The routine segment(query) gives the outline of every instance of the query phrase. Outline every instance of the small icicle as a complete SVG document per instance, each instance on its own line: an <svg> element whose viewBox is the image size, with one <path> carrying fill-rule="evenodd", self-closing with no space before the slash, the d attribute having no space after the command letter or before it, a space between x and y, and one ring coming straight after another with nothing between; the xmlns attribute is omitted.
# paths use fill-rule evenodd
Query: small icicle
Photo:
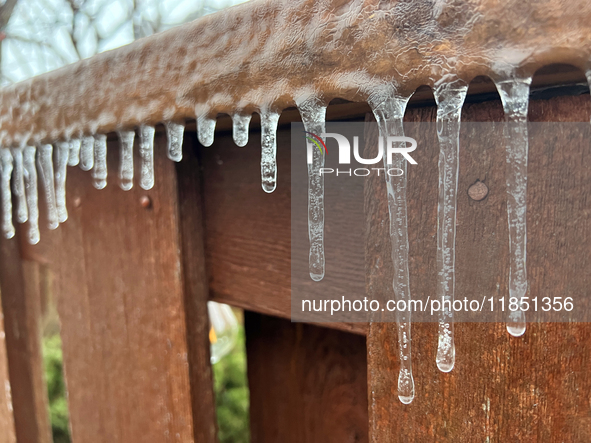
<svg viewBox="0 0 591 443"><path fill-rule="evenodd" d="M232 114L233 128L233 138L236 145L240 147L244 147L248 143L249 133L249 126L252 116L251 114Z"/></svg>
<svg viewBox="0 0 591 443"><path fill-rule="evenodd" d="M23 223L27 221L28 217L28 212L26 202L26 198L24 181L23 162L23 148L19 147L20 148L12 148L11 151L13 159L12 193L17 198L16 219L18 223Z"/></svg>
<svg viewBox="0 0 591 443"><path fill-rule="evenodd" d="M15 230L12 221L12 195L10 182L13 169L13 158L9 149L4 148L0 148L1 182L0 181L1 189L1 194L3 218L2 227L4 236L8 239L13 238L15 234Z"/></svg>
<svg viewBox="0 0 591 443"><path fill-rule="evenodd" d="M141 125L139 129L140 138L139 145L139 150L141 159L140 182L140 187L145 190L151 189L154 185L154 140L155 130L154 126Z"/></svg>
<svg viewBox="0 0 591 443"><path fill-rule="evenodd" d="M55 229L59 226L54 183L54 173L52 156L53 150L52 145L47 144L45 145L41 145L38 149L38 172L41 178L43 184L46 202L49 229Z"/></svg>
<svg viewBox="0 0 591 443"><path fill-rule="evenodd" d="M94 137L94 164L92 172L93 186L97 189L102 189L106 187L107 183L107 136L103 134L96 134Z"/></svg>
<svg viewBox="0 0 591 443"><path fill-rule="evenodd" d="M261 110L260 116L261 122L261 170L262 188L265 192L270 193L274 191L276 187L277 170L276 157L277 144L276 143L276 134L277 126L280 114L276 112L265 110Z"/></svg>
<svg viewBox="0 0 591 443"><path fill-rule="evenodd" d="M56 202L59 223L63 223L67 220L68 216L66 205L66 179L68 160L70 148L70 142L58 142L56 152L55 188Z"/></svg>
<svg viewBox="0 0 591 443"><path fill-rule="evenodd" d="M68 157L68 166L76 166L78 165L80 161L80 157L81 141L80 139L72 139L74 140L70 140L70 149Z"/></svg>
<svg viewBox="0 0 591 443"><path fill-rule="evenodd" d="M123 131L118 131L120 143L120 172L119 170L120 187L125 191L130 190L133 186L134 169L133 154L133 147L135 135L135 131Z"/></svg>
<svg viewBox="0 0 591 443"><path fill-rule="evenodd" d="M308 166L308 226L310 246L309 259L309 270L311 279L318 282L323 279L325 272L324 235L324 175L319 173L320 168L324 167L325 153L321 151L307 139L307 152L312 154ZM319 137L325 130L325 123L326 105L316 97L311 97L297 105L306 131Z"/></svg>
<svg viewBox="0 0 591 443"><path fill-rule="evenodd" d="M510 79L495 82L502 101L505 114L504 134L506 149L506 173L507 209L509 229L510 255L509 297L517 299L518 309L514 311L508 310L506 330L513 336L517 337L523 335L526 329L525 314L521 308L521 299L526 296L528 287L526 261L527 235L526 217L527 209L526 201L527 187L528 137L527 118L531 77L520 78L513 74Z"/></svg>
<svg viewBox="0 0 591 443"><path fill-rule="evenodd" d="M80 160L79 164L81 169L84 171L88 171L92 169L94 165L94 150L95 138L92 136L86 136L81 139L80 156Z"/></svg>
<svg viewBox="0 0 591 443"><path fill-rule="evenodd" d="M198 140L204 147L208 147L212 145L214 140L214 135L216 123L216 119L204 116L202 116L197 118L197 124Z"/></svg>
<svg viewBox="0 0 591 443"><path fill-rule="evenodd" d="M38 195L37 173L35 163L36 148L32 146L26 146L24 149L23 161L24 169L24 177L26 192L26 196L28 207L28 219L29 225L28 240L30 244L36 244L40 241L39 220Z"/></svg>
<svg viewBox="0 0 591 443"><path fill-rule="evenodd" d="M167 155L169 159L176 162L180 162L182 158L183 136L185 128L185 124L170 121L165 123L166 130L167 136Z"/></svg>
<svg viewBox="0 0 591 443"><path fill-rule="evenodd" d="M406 192L407 184L407 161L402 155L392 155L392 163L388 163L388 156L382 150L385 171L395 168L403 171L403 175L395 176L384 175L386 183L390 224L389 231L391 243L391 256L394 271L393 286L396 301L404 300L405 306L410 306L411 296L410 292L408 259L409 253ZM400 363L398 382L398 397L403 404L410 404L414 398L415 392L412 370L411 335L411 310L403 311L396 310L396 319L398 334L398 347ZM406 106L410 97L390 97L385 100L374 104L370 97L370 103L379 126L380 138L384 145L388 136L404 136L403 120Z"/></svg>
<svg viewBox="0 0 591 443"><path fill-rule="evenodd" d="M437 282L437 299L448 301L453 304L455 293L455 247L456 225L457 195L459 164L459 135L462 106L466 96L468 86L463 80L455 80L450 82L442 82L436 86L434 93L437 104L437 132L440 146L439 161L439 182L437 264L438 271ZM438 368L443 372L450 372L455 364L454 322L452 309L442 309L439 314L438 347L436 361Z"/></svg>

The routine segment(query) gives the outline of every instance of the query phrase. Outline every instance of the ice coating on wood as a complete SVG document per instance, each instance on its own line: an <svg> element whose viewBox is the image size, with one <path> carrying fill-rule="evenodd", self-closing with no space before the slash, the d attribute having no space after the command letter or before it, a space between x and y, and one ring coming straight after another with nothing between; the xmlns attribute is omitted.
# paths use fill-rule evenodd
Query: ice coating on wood
<svg viewBox="0 0 591 443"><path fill-rule="evenodd" d="M67 221L68 215L66 205L66 181L68 161L70 146L70 142L58 142L56 152L55 179L55 186L56 204L59 224Z"/></svg>
<svg viewBox="0 0 591 443"><path fill-rule="evenodd" d="M102 189L106 187L107 183L107 136L103 134L96 134L94 137L94 163L92 171L93 185L96 189Z"/></svg>
<svg viewBox="0 0 591 443"><path fill-rule="evenodd" d="M54 182L54 171L52 158L53 150L53 146L49 144L39 146L37 159L38 165L38 173L41 178L47 209L48 225L49 229L56 229L59 225Z"/></svg>
<svg viewBox="0 0 591 443"><path fill-rule="evenodd" d="M262 188L265 192L270 193L274 191L276 187L277 170L276 155L277 146L276 139L276 133L278 121L280 116L279 113L265 110L260 112L261 124L261 178Z"/></svg>
<svg viewBox="0 0 591 443"><path fill-rule="evenodd" d="M13 160L12 155L9 149L4 149L0 148L0 164L1 168L0 173L0 188L2 207L2 228L4 236L9 239L15 236L15 230L12 221L12 198L11 185L10 181L13 168Z"/></svg>
<svg viewBox="0 0 591 443"><path fill-rule="evenodd" d="M135 135L135 131L120 130L122 131L118 131L118 135L120 143L120 159L119 180L120 188L126 191L130 190L133 186L134 169L133 152L133 147Z"/></svg>
<svg viewBox="0 0 591 443"><path fill-rule="evenodd" d="M140 187L145 190L151 189L154 185L154 143L155 129L153 126L141 125L139 129L139 150L141 162L140 167Z"/></svg>
<svg viewBox="0 0 591 443"><path fill-rule="evenodd" d="M324 229L324 175L320 174L320 168L324 167L325 153L312 146L312 163L307 165L308 169L308 229L310 246L309 259L309 272L312 280L319 281L324 278L325 270ZM320 137L325 131L325 125L326 105L324 101L313 95L298 102L298 108L306 132L315 134ZM306 145L313 143L306 139Z"/></svg>
<svg viewBox="0 0 591 443"><path fill-rule="evenodd" d="M28 221L29 225L28 240L30 244L36 244L40 241L39 220L38 193L38 186L36 164L35 165L36 148L32 146L26 146L24 149L23 156L24 174L26 198L28 207Z"/></svg>
<svg viewBox="0 0 591 443"><path fill-rule="evenodd" d="M438 368L444 372L449 372L454 368L455 360L454 323L452 306L454 301L455 283L455 248L456 226L457 195L459 164L459 136L461 113L468 87L465 81L457 79L443 81L435 86L434 94L437 105L437 132L439 143L439 186L437 244L437 299L449 302L439 313L438 338L438 347L436 361Z"/></svg>
<svg viewBox="0 0 591 443"><path fill-rule="evenodd" d="M244 147L248 143L249 133L249 125L253 114L243 114L237 113L232 115L233 127L233 139L236 145L240 147Z"/></svg>
<svg viewBox="0 0 591 443"><path fill-rule="evenodd" d="M205 147L209 147L213 144L216 121L216 119L204 116L197 117L197 133L199 142Z"/></svg>
<svg viewBox="0 0 591 443"><path fill-rule="evenodd" d="M392 164L388 163L388 157L383 149L383 159L385 171L395 168L402 170L403 174L399 176L391 176L387 173L384 174L387 192L389 216L389 230L391 245L391 255L394 273L392 285L396 301L403 300L409 308L411 299L408 261L409 253L406 192L407 184L407 161L402 155L392 155ZM398 381L398 397L403 404L411 403L415 395L414 381L412 371L411 332L411 314L410 309L406 311L396 310L396 323L398 334L398 346L400 365ZM404 136L403 120L406 105L410 97L403 97L393 96L377 103L370 97L370 102L379 127L380 142L385 143L388 136Z"/></svg>
<svg viewBox="0 0 591 443"><path fill-rule="evenodd" d="M111 133L119 128L194 118L197 106L201 115L233 114L238 110L259 109L264 106L280 111L293 105L300 89L314 87L328 102L334 98L362 101L364 87L396 82L404 92L411 92L422 84L430 84L448 71L467 81L479 75L491 75L500 59L516 65L526 62L533 70L552 63L570 63L585 70L591 54L591 3L586 0L549 0L542 2L499 2L495 0L479 0L448 2L414 1L377 2L373 0L326 0L320 8L317 3L303 0L259 0L213 14L68 66L3 89L0 104L0 132L6 131L2 146L14 147L32 140L36 143L67 139L72 134Z"/></svg>
<svg viewBox="0 0 591 443"><path fill-rule="evenodd" d="M12 148L11 150L13 162L12 192L17 201L16 214L16 219L18 223L23 223L27 221L28 215L26 200L24 179L23 160L23 148Z"/></svg>
<svg viewBox="0 0 591 443"><path fill-rule="evenodd" d="M185 125L181 123L172 122L172 121L170 122L166 122L165 125L167 136L167 154L169 159L179 163L182 159L183 136L185 128Z"/></svg>
<svg viewBox="0 0 591 443"><path fill-rule="evenodd" d="M79 164L80 160L81 140L79 139L72 139L74 140L70 140L70 149L68 159L68 166L76 166Z"/></svg>
<svg viewBox="0 0 591 443"><path fill-rule="evenodd" d="M94 165L94 146L95 140L93 136L86 136L81 139L80 156L80 160L79 165L82 170L87 171L91 170Z"/></svg>
<svg viewBox="0 0 591 443"><path fill-rule="evenodd" d="M525 314L521 308L521 299L526 296L528 287L527 280L526 254L527 250L527 227L526 223L527 205L527 174L528 152L528 137L527 118L531 77L519 77L513 73L506 79L500 80L495 82L501 98L505 114L504 134L506 150L506 172L507 208L509 231L510 255L509 297L517 299L518 309L513 311L509 310L507 317L507 331L514 336L524 335L526 328Z"/></svg>

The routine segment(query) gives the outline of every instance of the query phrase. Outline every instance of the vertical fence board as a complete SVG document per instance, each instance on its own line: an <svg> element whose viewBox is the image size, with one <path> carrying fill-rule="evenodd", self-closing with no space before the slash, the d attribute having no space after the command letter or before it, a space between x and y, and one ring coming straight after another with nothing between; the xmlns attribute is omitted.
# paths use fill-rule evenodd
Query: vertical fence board
<svg viewBox="0 0 591 443"><path fill-rule="evenodd" d="M11 387L9 377L7 357L3 314L1 304L0 306L0 443L16 443L16 437L12 401Z"/></svg>
<svg viewBox="0 0 591 443"><path fill-rule="evenodd" d="M200 162L197 157L195 135L191 132L185 139L183 161L176 166L178 179L183 276L189 357L189 367L195 440L202 443L214 443L216 439L216 421L212 371L210 360L209 321L207 307L209 288L206 267L204 244L204 222L202 188L202 175L200 171Z"/></svg>
<svg viewBox="0 0 591 443"><path fill-rule="evenodd" d="M157 134L155 146L155 187L148 192L139 188L139 158L136 154L136 179L134 189L125 193L118 186L119 150L116 142L109 142L108 151L109 182L105 189L97 190L92 187L90 174L68 167L68 201L69 219L54 232L42 234L43 254L54 274L56 296L62 328L64 360L73 443L160 442L193 442L193 432L181 255L176 176L173 163L165 157L165 136Z"/></svg>
<svg viewBox="0 0 591 443"><path fill-rule="evenodd" d="M250 410L252 442L257 443L316 443L367 442L367 402L365 344L362 336L311 325L291 323L287 320L246 312L245 317L247 353L251 406Z"/></svg>
<svg viewBox="0 0 591 443"><path fill-rule="evenodd" d="M40 323L41 319L39 267L36 263L22 261L18 235L10 240L0 238L0 287L4 317L6 352L7 357L16 435L19 442L48 443L52 441L49 420L47 394L42 357Z"/></svg>

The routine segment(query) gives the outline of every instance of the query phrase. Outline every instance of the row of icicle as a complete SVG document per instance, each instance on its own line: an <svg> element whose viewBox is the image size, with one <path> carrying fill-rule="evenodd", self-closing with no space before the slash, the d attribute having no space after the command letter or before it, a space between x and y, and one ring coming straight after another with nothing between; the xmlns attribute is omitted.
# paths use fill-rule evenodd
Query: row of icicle
<svg viewBox="0 0 591 443"><path fill-rule="evenodd" d="M12 220L12 195L16 202L16 218L19 223L29 222L28 241L35 245L39 240L38 180L41 184L47 208L49 229L55 229L68 218L66 206L66 167L79 165L85 171L92 170L93 185L100 190L107 184L107 141L104 133L80 139L41 145L0 150L1 193L3 212L2 230L7 238L13 237L15 232ZM436 83L434 90L437 107L437 130L440 148L439 165L439 189L437 252L437 298L453 301L455 280L455 246L460 116L468 86L463 80ZM507 122L505 129L507 164L506 178L511 260L509 289L511 297L522 297L527 291L526 264L526 190L528 145L526 120L531 79L509 76L509 80L496 82L503 104ZM384 154L384 168L399 168L406 172L397 178L385 175L389 212L393 268L393 290L397 300L410 300L406 190L407 186L406 161L400 156L393 156L393 164L388 164ZM324 166L324 153L312 148L313 158L308 167L308 221L310 248L309 271L312 279L319 282L324 276L325 268L324 245L324 176L317 172ZM276 186L276 131L280 113L261 110L261 173L262 187L265 192L273 192ZM415 397L411 358L411 312L397 312L400 367L398 387L400 401L408 405ZM378 124L381 137L403 136L403 117L410 96L401 97L391 94L387 99L369 100ZM438 347L436 360L438 368L444 372L452 371L455 362L454 327L453 311L442 311L439 317ZM154 186L154 126L142 125L139 129L140 187L147 190ZM133 148L136 132L132 130L118 132L120 144L119 186L124 190L131 189L134 181ZM325 133L326 102L314 97L297 103L306 131L318 134ZM168 157L174 161L181 161L184 123L166 122ZM234 142L241 147L247 144L251 115L237 114L232 117ZM197 119L198 140L206 147L213 143L216 119L203 117ZM510 314L507 320L507 329L514 337L525 333L525 317L523 312L517 311Z"/></svg>

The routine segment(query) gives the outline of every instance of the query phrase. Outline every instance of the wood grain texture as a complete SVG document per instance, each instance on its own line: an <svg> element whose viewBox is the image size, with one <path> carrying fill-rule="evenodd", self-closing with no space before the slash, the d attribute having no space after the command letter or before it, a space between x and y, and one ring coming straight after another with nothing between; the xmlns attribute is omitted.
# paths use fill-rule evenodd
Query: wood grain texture
<svg viewBox="0 0 591 443"><path fill-rule="evenodd" d="M158 136L156 142L155 168L156 185L152 191L143 191L136 185L131 191L123 192L116 181L118 166L118 146L114 143L108 143L109 184L101 191L93 189L90 176L76 168L68 168L68 199L69 219L54 232L43 232L44 241L32 248L30 255L46 262L54 274L54 286L62 328L64 360L73 443L93 442L194 442L186 324L177 194L177 184L174 164L166 158L164 137ZM149 196L151 203L147 208L140 204L141 196ZM139 174L139 159L136 155L136 174Z"/></svg>
<svg viewBox="0 0 591 443"><path fill-rule="evenodd" d="M250 399L251 434L253 443L318 443L367 442L367 412L366 367L364 339L356 335L311 325L292 323L286 320L247 312L245 318Z"/></svg>
<svg viewBox="0 0 591 443"><path fill-rule="evenodd" d="M188 357L195 441L201 443L216 443L216 420L212 370L210 361L209 320L207 306L209 293L204 246L204 222L201 166L197 156L196 141L194 134L188 134L185 138L183 149L184 153L183 161L175 166L178 179L179 208L183 283L187 332Z"/></svg>
<svg viewBox="0 0 591 443"><path fill-rule="evenodd" d="M0 443L16 443L16 436L13 412L12 397L7 358L4 324L4 317L0 307Z"/></svg>
<svg viewBox="0 0 591 443"><path fill-rule="evenodd" d="M591 439L591 404L587 393L591 391L590 352L591 325L559 323L530 324L524 336L519 338L508 336L503 323L464 323L456 325L456 367L447 375L436 369L437 324L413 324L413 361L417 398L407 407L398 401L396 385L398 372L396 330L391 325L375 324L368 335L368 378L370 397L370 440L376 442L466 442L479 441L502 442L585 442ZM528 264L531 296L570 292L580 296L587 293L591 231L588 200L590 185L588 153L569 150L569 142L559 134L551 142L530 146L528 193ZM474 144L461 148L456 253L456 294L471 292L502 294L507 290L508 262L508 237L506 223L503 144L500 140L498 149L482 151ZM437 147L433 146L417 153L417 161L423 166L420 178L409 172L409 228L411 293L435 293L435 274L437 183ZM530 121L589 121L589 96L581 96L531 102ZM499 102L466 105L463 111L463 121L500 121L504 116ZM368 221L387 210L382 184L369 180L367 195L380 200L368 206ZM367 268L377 257L389 261L389 244L369 242ZM489 195L480 202L470 200L466 191L478 179L489 186ZM407 113L408 121L434 121L434 109L427 108ZM388 239L387 231L373 223L370 237ZM387 272L372 277L387 291L391 278Z"/></svg>
<svg viewBox="0 0 591 443"><path fill-rule="evenodd" d="M41 306L39 268L36 263L22 261L18 242L21 230L18 231L17 237L11 240L0 238L0 290L2 297L2 304L6 351L10 381L6 386L10 389L3 394L11 394L14 411L14 425L16 432L16 437L19 442L48 443L52 441L42 351L40 326L41 322Z"/></svg>

